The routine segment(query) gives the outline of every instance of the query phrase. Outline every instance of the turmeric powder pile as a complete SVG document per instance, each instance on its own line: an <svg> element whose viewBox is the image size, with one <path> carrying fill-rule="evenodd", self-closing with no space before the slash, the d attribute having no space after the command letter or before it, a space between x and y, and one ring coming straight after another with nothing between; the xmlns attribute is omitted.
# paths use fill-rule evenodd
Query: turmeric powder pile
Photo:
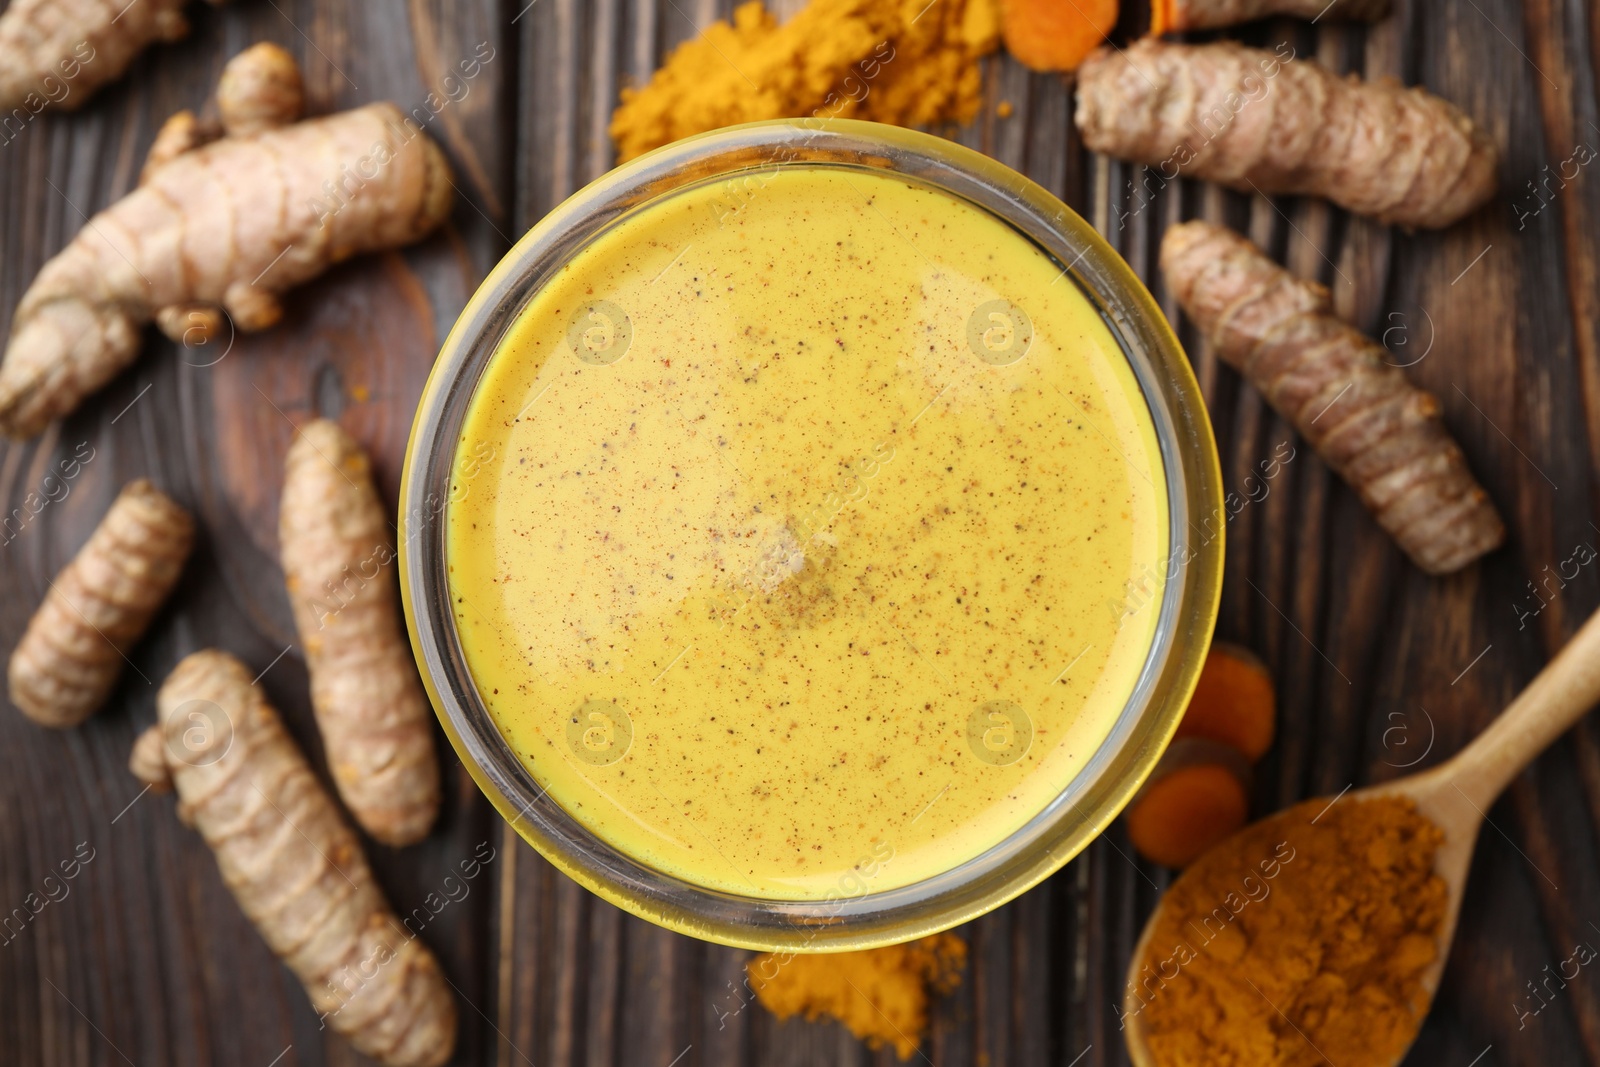
<svg viewBox="0 0 1600 1067"><path fill-rule="evenodd" d="M609 129L620 162L680 138L739 123L776 118L856 118L906 126L968 121L976 114L983 93L978 59L996 49L1001 31L997 0L894 0L814 0L783 25L756 0L736 8L732 22L717 21L699 37L680 46L643 89L625 88Z"/></svg>
<svg viewBox="0 0 1600 1067"><path fill-rule="evenodd" d="M747 965L748 980L762 1004L781 1020L800 1013L812 1021L824 1015L838 1020L873 1049L891 1044L902 1061L912 1057L927 1027L930 994L947 994L958 985L967 954L967 943L956 934L941 933L906 944L865 951L815 955L763 954Z"/></svg>
<svg viewBox="0 0 1600 1067"><path fill-rule="evenodd" d="M1411 1042L1430 1002L1421 975L1438 956L1438 937L1447 906L1447 888L1432 868L1444 835L1404 797L1310 801L1248 827L1202 857L1168 890L1129 994L1124 1025L1141 1025L1155 1061L1163 1067L1234 1065L1303 1067L1330 1062L1346 1067L1392 1064Z"/></svg>

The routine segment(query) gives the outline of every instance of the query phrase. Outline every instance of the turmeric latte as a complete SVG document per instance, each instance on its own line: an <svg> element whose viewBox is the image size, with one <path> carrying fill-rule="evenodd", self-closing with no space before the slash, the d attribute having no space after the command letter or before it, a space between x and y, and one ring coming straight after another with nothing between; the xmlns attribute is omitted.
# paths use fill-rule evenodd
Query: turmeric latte
<svg viewBox="0 0 1600 1067"><path fill-rule="evenodd" d="M1130 365L1093 306L1054 260L987 211L901 177L806 163L676 192L627 215L581 251L525 305L478 384L462 429L447 528L450 592L466 661L489 712L539 784L570 814L627 856L698 885L747 896L800 901L909 885L979 856L1041 813L1093 758L1134 689L1155 634L1168 525L1164 469L1149 410Z"/></svg>

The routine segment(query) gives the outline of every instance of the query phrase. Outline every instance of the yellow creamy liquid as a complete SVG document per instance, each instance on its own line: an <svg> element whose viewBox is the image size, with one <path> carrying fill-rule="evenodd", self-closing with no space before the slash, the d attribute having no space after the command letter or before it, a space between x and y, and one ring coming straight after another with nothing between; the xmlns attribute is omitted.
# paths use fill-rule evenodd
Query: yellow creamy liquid
<svg viewBox="0 0 1600 1067"><path fill-rule="evenodd" d="M872 172L808 166L676 194L612 228L532 299L485 373L463 428L447 520L451 595L468 664L495 721L551 797L606 841L648 865L700 885L744 895L800 900L900 887L950 869L1000 842L1047 806L1098 749L1133 688L1152 640L1161 598L1150 584L1167 552L1165 477L1149 413L1126 359L1088 301L1053 261L995 217L944 194Z"/></svg>

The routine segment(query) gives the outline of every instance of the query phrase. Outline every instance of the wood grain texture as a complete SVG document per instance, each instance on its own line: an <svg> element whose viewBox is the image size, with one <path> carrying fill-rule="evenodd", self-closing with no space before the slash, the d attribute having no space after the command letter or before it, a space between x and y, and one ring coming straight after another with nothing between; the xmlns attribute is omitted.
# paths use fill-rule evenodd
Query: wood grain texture
<svg viewBox="0 0 1600 1067"><path fill-rule="evenodd" d="M311 0L244 0L217 11L196 3L188 40L154 48L78 114L41 116L0 147L0 329L33 273L96 211L129 189L160 120L207 97L226 56L258 40L276 40L302 59L313 112L387 98L412 109L480 46L494 51L466 92L428 123L455 166L460 196L449 227L412 250L348 263L290 299L284 323L264 334L187 349L149 334L141 361L40 440L0 449L0 499L14 520L0 543L0 645L9 653L43 592L127 480L147 475L194 510L204 530L177 599L137 648L110 707L76 732L44 732L11 710L0 716L0 910L20 906L81 843L93 852L62 901L48 905L0 950L0 1063L339 1064L361 1060L320 1028L304 996L238 912L200 839L177 823L168 798L142 797L123 766L135 733L153 719L155 685L184 653L215 643L247 661L321 771L321 757L275 555L278 472L295 423L321 413L337 418L373 451L381 488L392 502L412 410L440 340L476 284L518 234L612 162L605 127L621 85L645 80L671 47L732 7L730 0L417 0L368 5ZM1163 228L1199 216L1240 228L1295 270L1329 283L1338 305L1442 400L1446 420L1511 527L1508 547L1460 575L1432 581L1408 565L1361 508L1272 411L1180 323L1216 427L1228 490L1258 495L1231 521L1219 636L1256 649L1280 679L1281 738L1257 770L1257 811L1436 764L1475 734L1600 602L1600 571L1592 563L1536 600L1530 585L1600 538L1600 179L1589 172L1541 186L1581 144L1600 150L1600 18L1584 0L1399 0L1392 18L1371 28L1272 21L1233 34L1251 45L1287 45L1341 69L1421 83L1461 106L1505 147L1500 194L1484 211L1441 233L1404 235L1305 200L1252 198L1185 181L1152 184L1144 171L1086 153L1071 126L1071 86L999 58L986 69L987 108L968 129L942 131L1028 174L1092 221L1177 314L1153 267ZM368 849L396 910L418 915L463 1003L459 1063L673 1067L891 1063L833 1025L775 1021L741 992L744 953L691 941L622 914L564 879L494 819L465 772L446 755L446 810L434 836L411 850ZM1600 1064L1600 978L1586 970L1540 1002L1529 990L1581 943L1600 947L1600 726L1588 720L1559 743L1489 812L1443 990L1410 1064ZM1126 1063L1113 1009L1135 938L1170 875L1135 860L1119 825L1039 889L965 929L973 950L965 983L941 1005L923 1056L937 1066ZM27 501L61 460L87 448L94 454L65 496L31 515ZM465 897L432 913L457 862L484 848L495 853ZM1247 481L1280 446L1299 451L1271 482Z"/></svg>

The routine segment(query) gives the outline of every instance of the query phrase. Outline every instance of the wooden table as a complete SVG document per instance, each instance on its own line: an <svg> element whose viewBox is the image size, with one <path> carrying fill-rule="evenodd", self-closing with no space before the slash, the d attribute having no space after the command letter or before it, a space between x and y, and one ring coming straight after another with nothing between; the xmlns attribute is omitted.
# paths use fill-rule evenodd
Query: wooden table
<svg viewBox="0 0 1600 1067"><path fill-rule="evenodd" d="M152 51L80 113L38 117L0 147L0 316L6 317L34 273L93 213L131 188L159 121L206 98L226 57L258 39L281 42L304 61L312 109L324 111L388 97L411 109L471 55L484 65L429 126L451 155L462 194L449 227L418 248L350 263L292 297L285 322L268 333L186 350L149 335L142 361L41 439L0 451L0 494L27 517L0 544L0 642L9 651L46 588L126 480L147 474L197 511L205 532L178 597L137 650L111 705L80 730L48 733L9 710L0 717L0 909L15 907L82 844L94 854L70 888L0 950L0 1063L313 1065L360 1059L319 1026L304 994L237 910L202 842L175 819L171 798L144 796L124 768L132 738L153 716L156 684L184 653L218 644L246 660L321 767L302 664L275 560L280 463L297 421L334 415L374 451L382 486L392 502L412 410L440 340L476 284L518 233L612 162L605 127L621 83L647 77L668 48L732 6L718 0L414 0L371 4L244 0L218 12L197 4L190 38ZM1293 433L1184 327L1218 434L1229 490L1258 496L1231 522L1219 636L1257 649L1281 683L1280 741L1257 770L1257 812L1438 762L1478 731L1600 601L1600 567L1556 577L1580 545L1600 546L1595 513L1600 423L1600 178L1568 161L1578 146L1600 147L1595 77L1600 21L1581 0L1399 0L1397 15L1372 30L1276 21L1240 35L1357 71L1423 83L1467 109L1506 149L1500 193L1486 210L1443 233L1405 235L1302 200L1266 201L1177 181L1148 197L1138 170L1089 155L1070 126L1070 87L1001 58L988 65L988 108L972 127L951 133L1035 178L1093 221L1173 310L1152 269L1167 224L1196 214L1244 228L1293 267L1332 285L1342 310L1377 335L1429 390L1512 528L1508 547L1460 576L1431 580L1406 563L1345 487L1306 449L1271 482L1245 481ZM667 933L602 903L561 876L504 828L446 747L447 809L434 836L411 850L368 849L397 909L424 908L456 861L486 846L497 858L423 930L461 997L460 1063L642 1066L883 1062L833 1024L779 1023L735 994L746 954ZM1600 1064L1600 969L1588 968L1538 1001L1528 993L1582 944L1600 947L1600 727L1590 720L1544 757L1489 814L1445 985L1410 1064ZM1120 825L1044 885L966 929L973 955L961 989L941 1004L924 1057L940 1067L1125 1063L1113 1008L1136 933L1170 876L1131 857ZM63 457L93 453L65 496L46 476ZM59 497L32 516L28 493Z"/></svg>

